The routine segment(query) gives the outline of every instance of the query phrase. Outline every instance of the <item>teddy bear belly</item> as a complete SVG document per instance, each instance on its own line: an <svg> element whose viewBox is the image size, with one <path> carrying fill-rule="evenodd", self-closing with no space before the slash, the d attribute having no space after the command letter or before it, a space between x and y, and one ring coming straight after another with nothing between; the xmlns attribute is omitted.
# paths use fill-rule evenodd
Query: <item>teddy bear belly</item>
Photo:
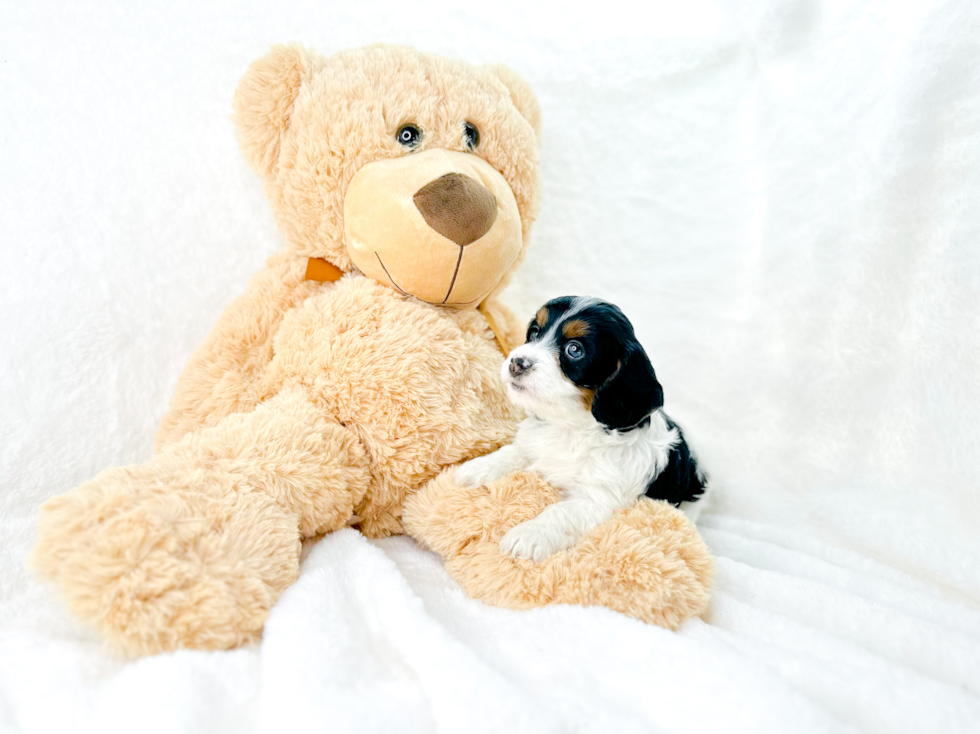
<svg viewBox="0 0 980 734"><path fill-rule="evenodd" d="M273 361L267 374L266 394L299 384L309 391L314 402L358 437L371 459L372 482L358 515L397 510L406 494L437 474L444 467L499 447L512 437L518 416L507 398L498 375L502 357L482 316L474 310L460 311L426 305L364 278L342 280L309 299L286 317L275 340Z"/></svg>

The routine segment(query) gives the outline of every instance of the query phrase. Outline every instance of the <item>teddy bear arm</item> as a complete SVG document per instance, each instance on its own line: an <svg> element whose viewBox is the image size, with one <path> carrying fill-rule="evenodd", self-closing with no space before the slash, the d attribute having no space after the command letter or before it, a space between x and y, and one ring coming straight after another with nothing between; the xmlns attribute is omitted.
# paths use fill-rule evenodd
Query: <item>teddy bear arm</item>
<svg viewBox="0 0 980 734"><path fill-rule="evenodd" d="M350 520L357 505L364 497L372 480L369 457L357 435L343 426L301 388L291 388L262 403L252 412L228 416L217 426L187 436L172 447L175 454L186 456L189 463L216 467L226 473L236 490L242 486L265 492L287 511L296 515L299 535L308 537L343 527Z"/></svg>
<svg viewBox="0 0 980 734"><path fill-rule="evenodd" d="M188 433L215 424L228 415L243 410L258 401L253 388L271 360L272 341L286 313L319 286L305 279L306 260L286 251L270 257L264 268L253 277L246 292L234 300L220 316L205 341L191 357L180 376L168 410L159 427L156 439L157 452L178 440Z"/></svg>

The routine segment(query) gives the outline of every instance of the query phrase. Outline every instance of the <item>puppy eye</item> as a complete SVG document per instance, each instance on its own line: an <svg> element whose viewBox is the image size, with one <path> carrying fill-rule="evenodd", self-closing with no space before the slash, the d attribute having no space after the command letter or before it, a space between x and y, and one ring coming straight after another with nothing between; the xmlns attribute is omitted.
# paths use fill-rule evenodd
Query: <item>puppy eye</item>
<svg viewBox="0 0 980 734"><path fill-rule="evenodd" d="M539 335L540 329L537 324L533 323L529 326L526 337L526 341L530 341L534 339Z"/></svg>
<svg viewBox="0 0 980 734"><path fill-rule="evenodd" d="M576 341L571 341L566 344L564 351L566 355L573 360L581 359L584 355L584 349L580 342Z"/></svg>
<svg viewBox="0 0 980 734"><path fill-rule="evenodd" d="M476 148L479 143L480 135L476 126L469 122L464 123L464 141L467 149L472 150Z"/></svg>
<svg viewBox="0 0 980 734"><path fill-rule="evenodd" d="M410 124L406 124L399 129L396 135L397 142L406 147L414 147L421 142L422 135L419 129L414 125Z"/></svg>

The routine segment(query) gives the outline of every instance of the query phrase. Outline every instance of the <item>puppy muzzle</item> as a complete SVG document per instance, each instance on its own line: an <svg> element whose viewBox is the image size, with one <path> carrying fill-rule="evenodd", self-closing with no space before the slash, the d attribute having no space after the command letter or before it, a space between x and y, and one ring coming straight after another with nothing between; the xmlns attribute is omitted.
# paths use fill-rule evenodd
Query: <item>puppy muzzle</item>
<svg viewBox="0 0 980 734"><path fill-rule="evenodd" d="M512 377L519 377L532 368L534 363L530 360L524 357L514 357L510 359L508 368L509 372Z"/></svg>

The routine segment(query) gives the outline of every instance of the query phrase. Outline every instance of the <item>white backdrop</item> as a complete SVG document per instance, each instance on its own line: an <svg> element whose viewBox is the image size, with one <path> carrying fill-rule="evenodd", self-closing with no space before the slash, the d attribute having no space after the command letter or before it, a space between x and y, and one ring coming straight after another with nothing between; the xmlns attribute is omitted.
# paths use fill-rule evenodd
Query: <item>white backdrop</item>
<svg viewBox="0 0 980 734"><path fill-rule="evenodd" d="M347 716L354 727L477 732L482 702L497 702L498 724L519 730L709 730L968 729L980 717L980 428L980 19L975 1L646 2L642 10L609 3L310 2L158 3L5 2L0 11L0 726L37 732L52 726L162 730L270 729ZM543 201L530 255L508 296L523 316L557 294L592 294L614 301L632 318L665 387L668 411L683 425L719 491L701 529L719 559L718 589L709 617L671 635L601 610L500 611L464 599L431 557L403 538L373 544L346 531L315 548L300 582L276 609L263 647L219 654L183 653L127 665L110 657L23 568L41 502L110 466L145 460L179 371L222 310L281 242L259 184L237 153L230 117L230 98L243 69L272 43L299 40L324 53L377 41L401 42L476 62L507 62L533 84L543 108ZM383 599L385 612L369 637L400 649L398 669L368 640L337 651L337 639L356 640L349 609L372 618ZM366 722L351 701L399 701L399 717L387 722L375 702ZM379 584L376 598L351 579L365 576ZM426 655L469 677L426 668Z"/></svg>

